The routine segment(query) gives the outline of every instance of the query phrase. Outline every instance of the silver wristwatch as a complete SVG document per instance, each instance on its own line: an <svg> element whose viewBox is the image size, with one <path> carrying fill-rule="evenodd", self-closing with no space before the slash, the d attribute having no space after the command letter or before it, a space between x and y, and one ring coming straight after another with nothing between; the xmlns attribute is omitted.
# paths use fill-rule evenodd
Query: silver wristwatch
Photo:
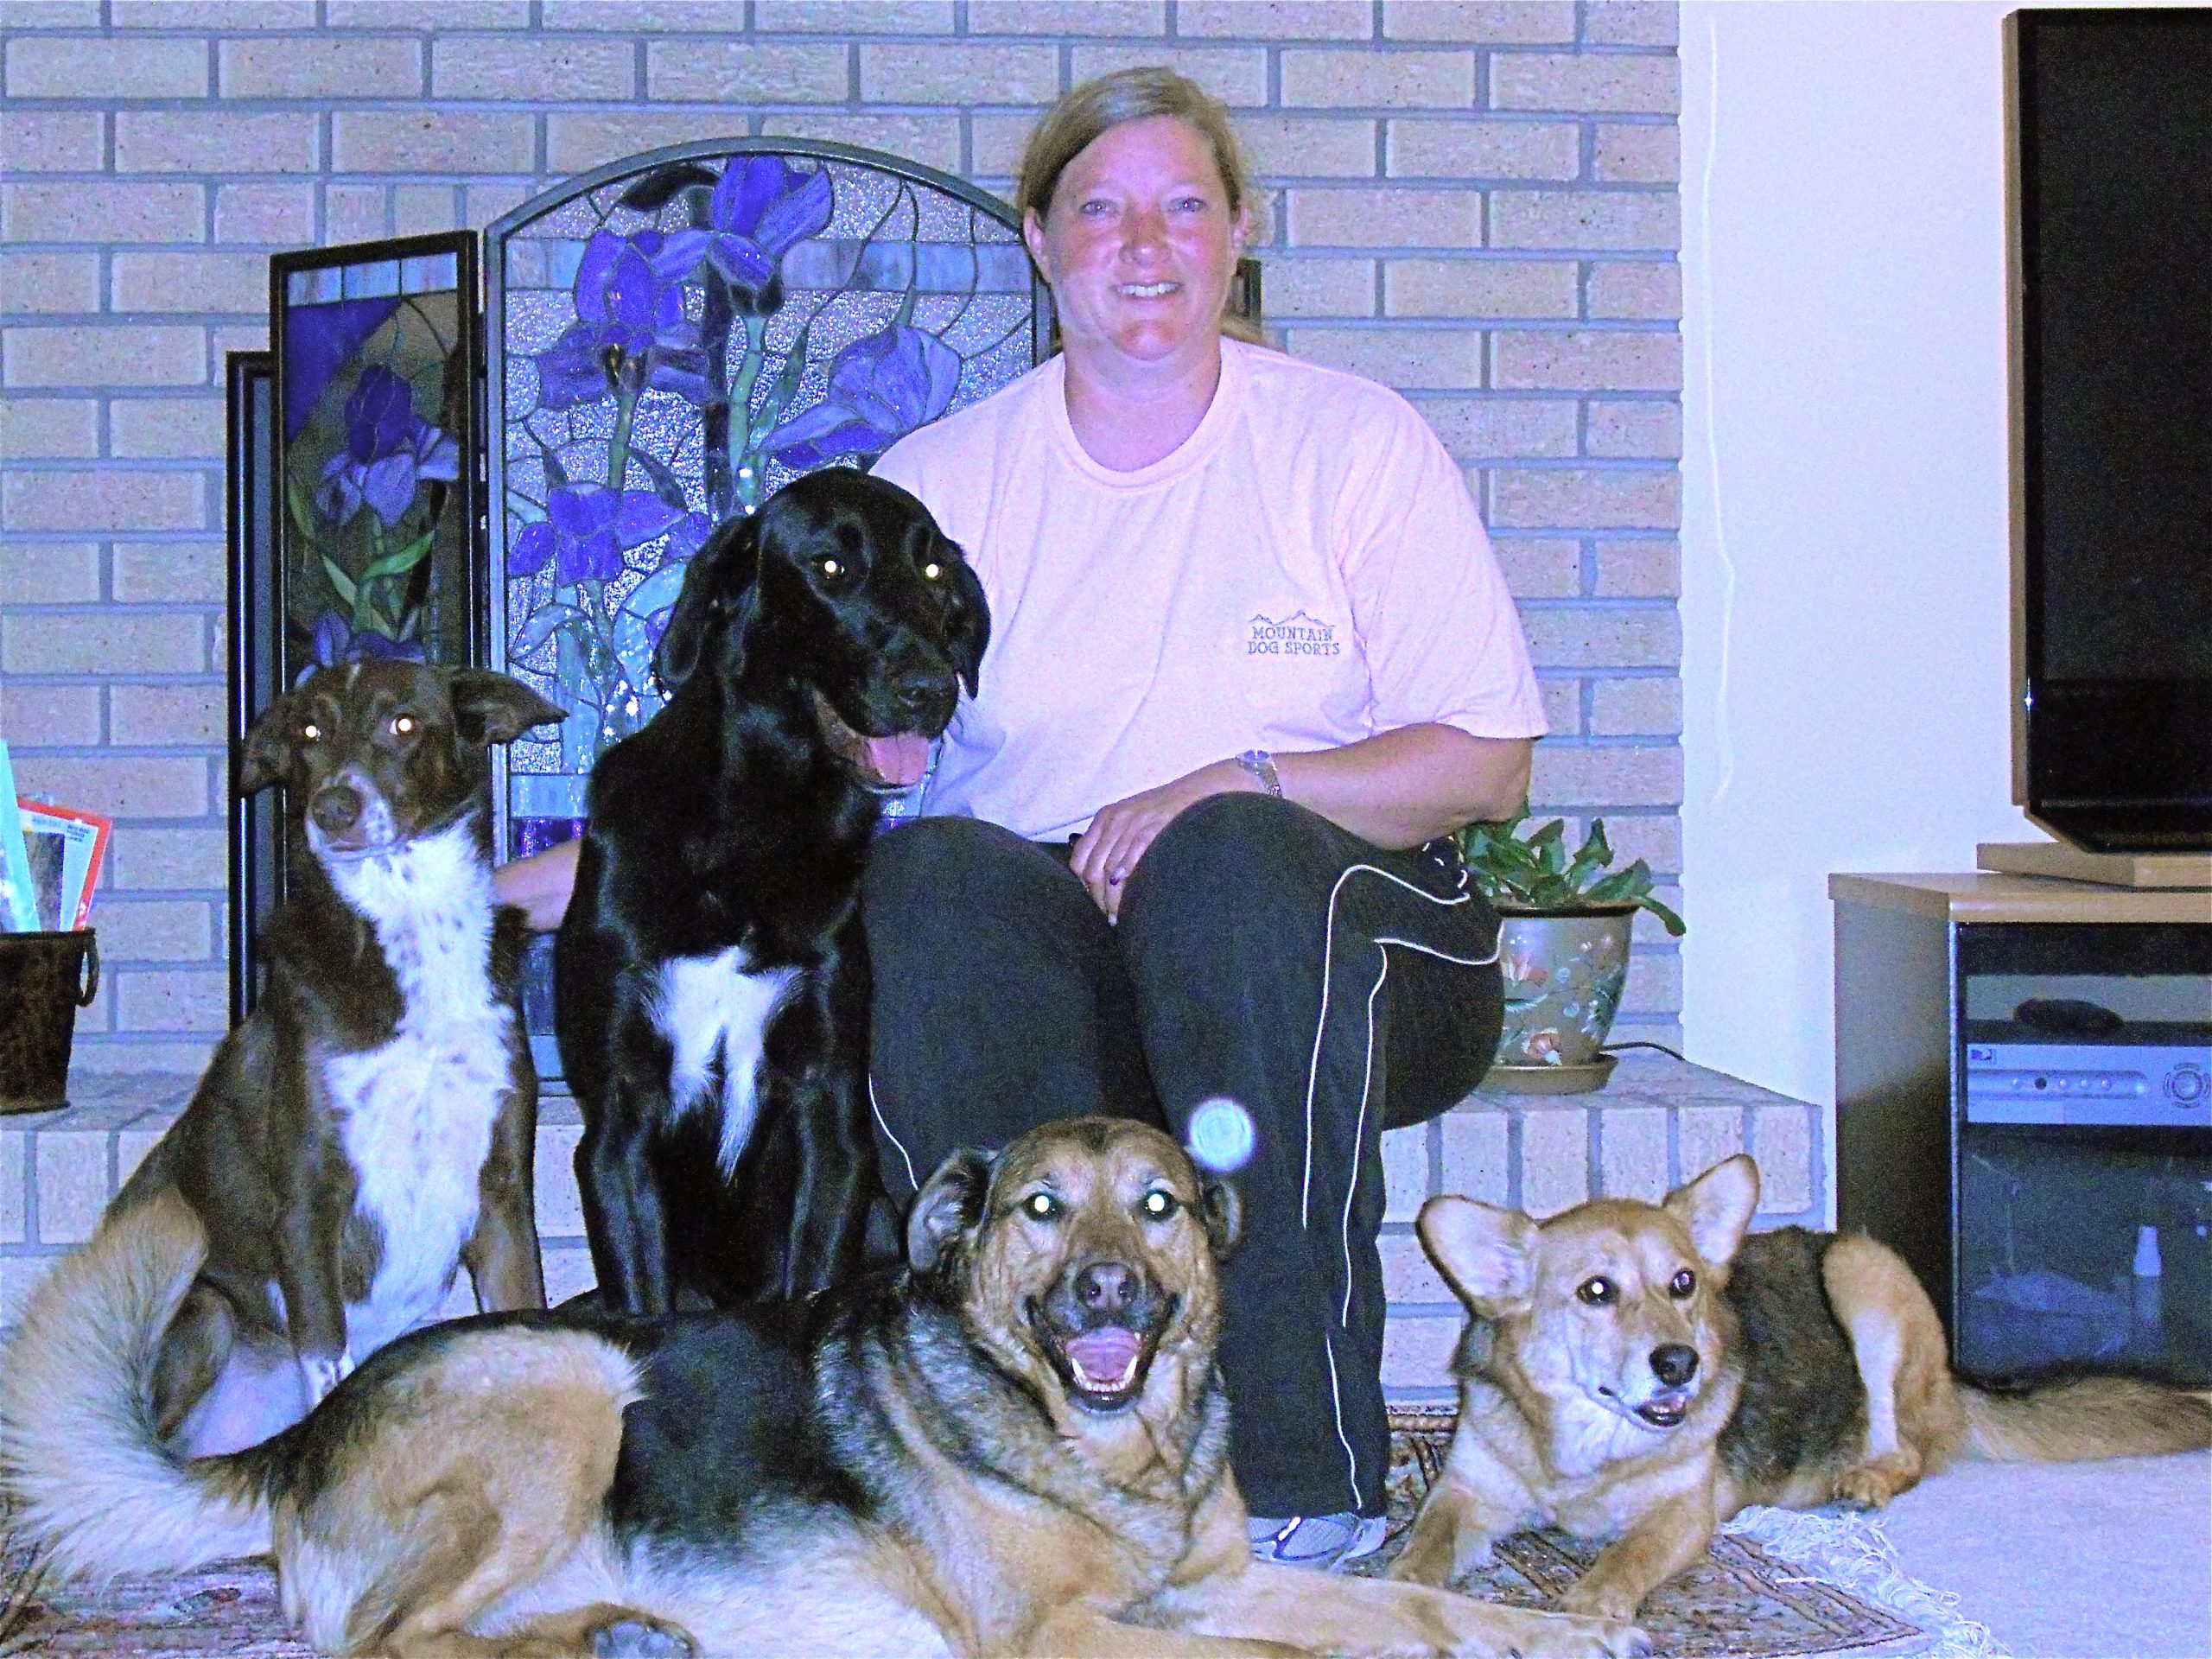
<svg viewBox="0 0 2212 1659"><path fill-rule="evenodd" d="M1283 798L1283 792L1275 765L1270 752L1255 748L1240 753L1236 758L1236 764L1256 780L1268 794L1278 799Z"/></svg>

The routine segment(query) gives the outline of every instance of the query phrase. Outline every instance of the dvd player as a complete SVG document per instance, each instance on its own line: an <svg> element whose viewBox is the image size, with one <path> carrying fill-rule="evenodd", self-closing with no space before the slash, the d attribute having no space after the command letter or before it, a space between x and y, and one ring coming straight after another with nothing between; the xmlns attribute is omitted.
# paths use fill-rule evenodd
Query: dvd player
<svg viewBox="0 0 2212 1659"><path fill-rule="evenodd" d="M2165 1023L2149 1032L2137 1027L2135 1041L2120 1033L2099 1040L2031 1040L2012 1023L1974 1021L1966 1045L1965 1104L1967 1122L1998 1124L2212 1128L2212 1029ZM2002 1023L2008 1028L1986 1040L1985 1027Z"/></svg>

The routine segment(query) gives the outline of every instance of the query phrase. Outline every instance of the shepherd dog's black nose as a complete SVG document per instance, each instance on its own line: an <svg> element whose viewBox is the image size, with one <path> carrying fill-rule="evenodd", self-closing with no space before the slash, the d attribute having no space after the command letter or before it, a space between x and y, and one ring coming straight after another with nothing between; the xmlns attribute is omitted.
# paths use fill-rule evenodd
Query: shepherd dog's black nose
<svg viewBox="0 0 2212 1659"><path fill-rule="evenodd" d="M310 814L316 824L327 834L338 834L353 827L359 818L365 804L360 794L350 786L340 784L331 784L316 791L310 806Z"/></svg>
<svg viewBox="0 0 2212 1659"><path fill-rule="evenodd" d="M1661 1382L1668 1388L1680 1387L1690 1381L1698 1370L1699 1357L1694 1349L1685 1344L1669 1344L1654 1350L1649 1357L1650 1367Z"/></svg>
<svg viewBox="0 0 2212 1659"><path fill-rule="evenodd" d="M1122 1313L1131 1300L1135 1288L1135 1279L1128 1268L1118 1262L1106 1262L1090 1264L1078 1272L1075 1287L1077 1300L1087 1310L1109 1315Z"/></svg>

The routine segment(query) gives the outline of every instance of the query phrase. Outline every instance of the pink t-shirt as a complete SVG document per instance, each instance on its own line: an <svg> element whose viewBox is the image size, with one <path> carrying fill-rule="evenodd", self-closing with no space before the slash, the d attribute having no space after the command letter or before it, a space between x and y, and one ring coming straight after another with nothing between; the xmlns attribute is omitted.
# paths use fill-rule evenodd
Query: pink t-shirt
<svg viewBox="0 0 2212 1659"><path fill-rule="evenodd" d="M1081 448L1065 414L1064 359L1055 356L989 399L903 438L874 470L917 495L966 552L988 595L993 626L977 699L963 701L945 739L922 810L987 819L1039 840L1078 833L1101 807L1253 747L1287 753L1335 747L1413 723L1441 722L1486 737L1539 737L1546 728L1519 620L1459 469L1411 404L1381 384L1227 340L1219 387L1198 429L1168 457L1131 473L1103 468Z"/></svg>

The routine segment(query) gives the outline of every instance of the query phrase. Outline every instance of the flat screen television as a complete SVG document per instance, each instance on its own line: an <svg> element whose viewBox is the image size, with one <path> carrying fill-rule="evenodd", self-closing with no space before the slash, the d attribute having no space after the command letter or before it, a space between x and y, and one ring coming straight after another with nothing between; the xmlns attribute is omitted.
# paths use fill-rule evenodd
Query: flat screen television
<svg viewBox="0 0 2212 1659"><path fill-rule="evenodd" d="M2006 19L2012 366L2014 797L2032 819L2062 839L2097 852L2212 851L2212 10L2052 9L2017 10Z"/></svg>

